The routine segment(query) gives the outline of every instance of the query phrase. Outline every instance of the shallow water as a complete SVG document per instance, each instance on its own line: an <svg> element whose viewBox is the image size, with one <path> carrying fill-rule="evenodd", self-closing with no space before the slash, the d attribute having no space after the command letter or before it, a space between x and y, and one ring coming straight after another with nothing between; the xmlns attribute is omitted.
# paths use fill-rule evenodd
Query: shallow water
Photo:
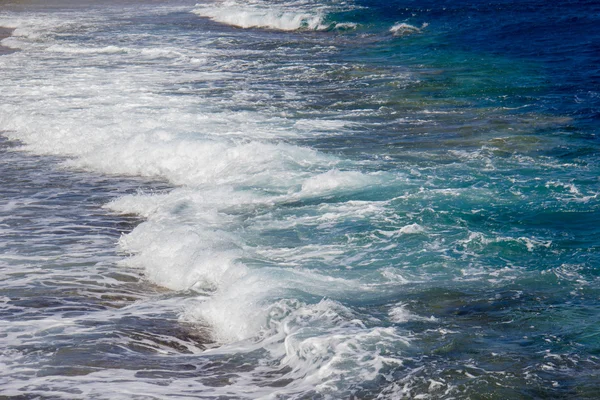
<svg viewBox="0 0 600 400"><path fill-rule="evenodd" d="M2 375L0 379L3 392L10 396L20 393L32 398L52 396L51 382L59 377L84 376L106 368L138 370L140 365L150 367L153 353L189 353L203 349L205 341L197 328L189 328L177 322L177 317L170 307L160 307L161 302L167 304L176 296L142 280L140 271L125 270L117 265L122 256L116 252L114 246L121 234L129 232L141 221L136 216L116 216L101 208L106 202L142 188L149 190L163 190L165 186L128 178L105 177L90 173L66 171L55 158L33 156L14 151L18 143L1 140L1 191L3 205L0 212L2 236L1 274L3 283L2 296ZM65 393L84 393L72 385Z"/></svg>
<svg viewBox="0 0 600 400"><path fill-rule="evenodd" d="M17 4L2 6L0 25L16 29L1 45L19 50L0 56L0 124L5 130L2 146L3 245L2 395L61 398L594 398L598 390L599 225L598 90L595 2L561 2L546 5L533 0L519 3L330 1L172 2L134 4Z"/></svg>

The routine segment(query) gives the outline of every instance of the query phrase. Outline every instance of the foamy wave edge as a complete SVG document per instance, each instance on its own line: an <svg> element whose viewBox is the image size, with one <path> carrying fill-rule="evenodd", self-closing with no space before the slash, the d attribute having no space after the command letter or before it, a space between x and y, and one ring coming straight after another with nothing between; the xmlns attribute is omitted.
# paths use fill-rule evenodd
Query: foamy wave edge
<svg viewBox="0 0 600 400"><path fill-rule="evenodd" d="M208 18L216 22L244 29L259 28L286 31L308 30L317 31L322 31L336 29L344 30L355 29L357 25L353 23L346 23L326 22L326 13L321 10L315 12L301 11L289 11L280 9L256 8L240 6L210 7L197 5L199 7L192 11L197 16Z"/></svg>
<svg viewBox="0 0 600 400"><path fill-rule="evenodd" d="M406 23L398 23L390 28L390 32L395 36L401 36L413 34L420 33L430 24L426 23L423 23L420 28Z"/></svg>

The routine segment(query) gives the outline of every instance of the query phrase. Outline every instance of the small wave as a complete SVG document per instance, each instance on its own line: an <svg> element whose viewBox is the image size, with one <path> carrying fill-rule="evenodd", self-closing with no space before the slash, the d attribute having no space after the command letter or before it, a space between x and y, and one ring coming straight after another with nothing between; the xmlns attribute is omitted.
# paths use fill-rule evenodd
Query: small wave
<svg viewBox="0 0 600 400"><path fill-rule="evenodd" d="M46 51L53 53L57 53L79 55L118 55L122 54L129 55L139 55L146 58L151 59L163 58L168 59L185 58L185 55L176 49L172 48L154 49L155 48L141 49L136 49L111 45L102 47L95 47L67 46L54 44L48 47Z"/></svg>
<svg viewBox="0 0 600 400"><path fill-rule="evenodd" d="M434 322L438 319L432 316L428 317L424 317L413 313L407 309L407 305L403 303L399 303L390 309L389 314L391 321L397 323L402 323L412 321L425 321Z"/></svg>
<svg viewBox="0 0 600 400"><path fill-rule="evenodd" d="M404 364L402 353L411 347L410 338L394 327L368 327L358 319L354 311L333 300L324 299L314 304L288 299L279 300L268 305L257 306L256 302L240 302L232 298L219 299L215 296L204 303L202 308L187 309L183 318L190 321L209 320L218 334L230 334L231 330L248 338L247 329L257 330L249 336L257 335L256 348L267 348L272 361L287 371L285 377L293 381L278 392L280 396L288 398L293 393L315 390L326 398L335 398L334 393L339 393L341 381L355 383L373 381L387 368ZM226 343L220 347L206 351L213 356L239 351L239 343ZM263 285L264 281L258 281L253 283L257 291ZM224 304L213 304L217 299ZM227 337L217 336L222 339Z"/></svg>
<svg viewBox="0 0 600 400"><path fill-rule="evenodd" d="M330 195L334 193L355 190L371 185L374 181L374 176L370 176L356 171L340 171L335 169L309 178L302 184L302 188L300 194L307 197L323 195Z"/></svg>
<svg viewBox="0 0 600 400"><path fill-rule="evenodd" d="M428 23L423 23L421 27L419 28L413 25L405 23L396 23L391 29L390 27L390 32L395 36L401 36L413 34L418 33L422 33L422 30L428 26Z"/></svg>
<svg viewBox="0 0 600 400"><path fill-rule="evenodd" d="M425 231L423 227L418 224L414 223L416 224L411 224L403 227L397 230L393 231L378 230L378 234L379 233L387 237L391 237L400 235L413 234L417 234L422 233Z"/></svg>
<svg viewBox="0 0 600 400"><path fill-rule="evenodd" d="M356 23L342 22L326 22L327 10L324 8L305 5L285 6L278 6L256 3L244 4L232 1L222 3L207 5L198 5L192 12L202 17L208 18L216 22L245 29L254 28L261 28L285 31L308 30L318 31L335 29L340 30L351 30L357 27Z"/></svg>
<svg viewBox="0 0 600 400"><path fill-rule="evenodd" d="M324 30L329 28L329 25L324 24L323 17L320 13L313 14L304 12L292 12L279 10L242 8L235 6L227 6L222 8L208 7L204 7L194 10L194 13L203 17L208 17L213 21L245 29L252 28L263 28L286 31L292 31L301 29L312 30Z"/></svg>
<svg viewBox="0 0 600 400"><path fill-rule="evenodd" d="M103 47L95 47L83 48L84 47L69 46L53 45L49 47L48 46L47 51L51 52L73 54L117 54L126 53L130 51L129 49L112 45Z"/></svg>

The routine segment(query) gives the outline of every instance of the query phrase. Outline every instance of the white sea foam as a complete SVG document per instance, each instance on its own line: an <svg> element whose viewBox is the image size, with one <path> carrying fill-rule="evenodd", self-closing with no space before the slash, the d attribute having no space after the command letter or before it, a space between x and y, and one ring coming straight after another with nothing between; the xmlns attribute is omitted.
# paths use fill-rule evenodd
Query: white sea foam
<svg viewBox="0 0 600 400"><path fill-rule="evenodd" d="M369 246L349 234L345 241L286 245L283 238L265 243L264 238L276 231L304 227L326 231L346 222L389 223L401 236L421 232L420 225L399 224L385 201L347 200L342 203L323 203L319 200L348 196L375 186L383 188L396 177L392 174L363 172L358 164L289 141L319 129L329 133L352 128L352 124L336 118L297 121L271 109L257 110L253 102L261 93L238 89L256 77L245 56L259 53L220 50L199 44L199 39L174 43L161 37L152 39L164 44L160 49L145 48L124 34L119 43L73 43L57 34L69 21L50 20L36 28L36 19L16 22L15 44L24 51L1 57L0 64L7 78L0 83L0 124L30 152L66 157L65 167L161 179L176 188L168 192L132 194L113 201L105 207L115 212L140 215L146 220L119 240L119 250L128 256L120 263L125 271L138 271L150 282L180 293L195 293L186 300L170 305L172 313L181 311L181 320L208 327L213 339L222 346L207 355L264 348L267 353L257 372L240 373L240 389L207 387L208 393L246 397L249 393L263 396L274 393L256 384L256 375L269 370L265 365L275 366L294 382L275 393L287 398L305 390L335 396L336 390L378 378L385 370L402 364L404 350L411 344L400 327L367 326L360 315L340 302L361 296L375 298L380 295L379 274L374 272L371 281L352 276L314 267L318 263L344 270L368 265L373 262ZM227 22L244 26L263 26L275 29L325 29L325 11L300 7L269 10L229 3L196 7L198 12L214 19L238 18ZM149 388L141 378L117 371L90 373L86 382L74 377L50 383L56 387L78 386L85 393L98 393L96 379L125 379L144 394ZM80 334L81 326L63 328L66 334ZM303 97L284 87L289 97L301 102ZM208 44L220 39L202 31ZM285 212L287 206L298 208L298 214ZM42 386L49 383L41 377L34 384ZM389 286L400 284L397 279L384 282ZM191 60L200 56L203 62L191 64ZM131 313L142 312L138 303ZM293 206L306 201L306 207Z"/></svg>
<svg viewBox="0 0 600 400"><path fill-rule="evenodd" d="M216 354L229 352L230 346L238 351L249 351L257 345L268 349L273 357L280 359L279 367L287 366L291 371L286 375L295 380L289 386L279 391L279 395L289 394L299 390L314 390L327 396L335 393L343 382L352 382L359 383L375 379L385 367L402 365L402 352L410 343L408 337L401 335L395 328L368 328L354 316L351 310L332 300L325 300L312 305L302 303L295 300L282 300L260 309L255 308L250 309L242 303L233 308L233 321L242 320L235 318L238 314L252 312L251 317L242 319L256 325L256 321L261 321L263 338L258 344L242 350L233 343L208 352ZM224 318L221 312L210 313L210 308L204 308L203 318L207 317L206 312L218 319ZM386 356L380 352L382 346L388 349ZM245 325L234 328L245 330L250 326ZM188 317L197 318L189 313ZM214 324L221 327L225 324Z"/></svg>
<svg viewBox="0 0 600 400"><path fill-rule="evenodd" d="M457 244L469 248L484 248L490 245L497 244L516 244L525 247L530 252L538 249L549 248L552 244L552 240L544 240L536 238L522 237L516 237L502 236L500 235L492 237L486 235L480 232L470 232L467 238L457 241Z"/></svg>
<svg viewBox="0 0 600 400"><path fill-rule="evenodd" d="M61 311L59 317L1 322L0 381L4 395L76 398L184 397L199 394L213 398L348 398L386 386L379 398L421 398L456 397L449 382L422 370L438 361L423 366L420 346L414 346L405 326L427 326L428 342L458 332L435 326L439 320L424 312L460 306L460 291L444 290L444 299L427 298L432 304L401 300L407 292L417 300L420 285L448 288L458 280L470 290L483 281L496 286L507 280L513 287L524 268L509 261L555 250L548 233L472 231L500 220L485 211L499 181L462 181L464 170L500 162L491 151L465 146L468 150L443 152L451 163L438 163L441 152L414 150L420 139L403 149L395 134L419 124L436 124L438 116L452 111L424 111L431 120L389 117L390 141L367 161L338 139L350 129L369 129L400 110L369 88L372 97L320 107L324 88L314 80L326 78L346 98L360 85L407 78L395 68L334 64L336 48L327 35L242 32L189 15L185 17L206 29L190 29L187 34L168 36L177 24L161 24L158 30L143 28L153 20L143 12L133 22L122 16L88 17L88 7L80 15L0 16L0 25L16 27L15 36L2 42L24 50L0 57L0 126L32 152L67 157L64 166L116 175L124 174L160 179L175 189L126 195L105 205L110 211L141 216L146 220L118 241L123 260L96 258L78 269L65 294L88 292L98 308L81 318L81 310ZM330 22L331 9L310 6L310 2L245 3L228 1L196 5L197 14L229 25L283 30L353 29L354 24ZM46 286L49 281L41 262L64 263L64 253L53 247L49 255L1 254L0 276L15 287ZM102 349L115 348L113 366L106 359L84 370L40 371L33 358L46 366L72 357L72 345L89 340ZM212 337L214 347L205 352L192 340L168 332L153 343L144 335L165 321L165 315ZM540 179L536 189L570 201L588 201L597 195L586 192L586 182ZM126 305L110 300L104 290L120 284L114 273L97 282L107 264L152 293L145 297L134 293ZM584 264L562 265L537 274L580 290L593 283ZM106 242L91 236L64 247L75 265L79 255L113 246L114 238ZM157 313L159 323L142 325L133 350L125 337L132 320ZM397 23L392 29L392 35L418 34L426 28ZM290 37L310 39L301 51L288 58ZM267 36L270 51L243 41ZM330 155L299 144L315 142L315 134ZM98 323L125 324L125 330L101 331ZM12 312L19 302L0 299L2 311ZM49 216L41 233L50 232L55 223ZM18 263L28 264L26 273L9 268ZM0 204L7 215L19 204ZM521 161L532 167L538 160L528 156ZM139 29L148 31L146 36L129 36ZM375 111L366 101L385 105ZM0 220L2 233L10 220ZM400 170L412 171L403 181ZM136 281L142 275L152 286ZM152 362L139 364L148 353ZM427 153L418 163L411 158ZM180 9L168 18L181 17Z"/></svg>

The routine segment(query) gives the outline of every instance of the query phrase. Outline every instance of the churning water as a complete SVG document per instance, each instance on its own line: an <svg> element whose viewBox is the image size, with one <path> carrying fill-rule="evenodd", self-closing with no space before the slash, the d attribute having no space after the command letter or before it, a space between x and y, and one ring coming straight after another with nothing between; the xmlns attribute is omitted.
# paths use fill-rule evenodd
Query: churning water
<svg viewBox="0 0 600 400"><path fill-rule="evenodd" d="M0 25L8 29L0 51L0 182L0 275L0 396L67 399L196 398L216 399L593 398L600 392L600 141L600 8L595 1L467 1L355 0L149 1L143 2L0 2Z"/></svg>

